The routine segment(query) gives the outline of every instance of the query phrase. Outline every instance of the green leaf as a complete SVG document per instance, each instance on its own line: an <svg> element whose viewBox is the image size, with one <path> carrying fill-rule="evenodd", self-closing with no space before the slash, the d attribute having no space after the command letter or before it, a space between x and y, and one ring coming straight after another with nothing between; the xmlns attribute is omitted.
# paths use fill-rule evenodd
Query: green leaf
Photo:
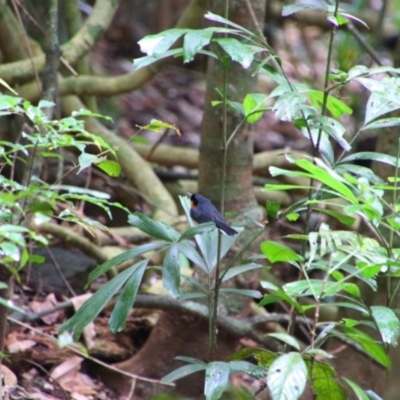
<svg viewBox="0 0 400 400"><path fill-rule="evenodd" d="M327 108L335 119L339 119L342 115L346 114L350 115L352 114L352 110L349 106L339 99L333 96L329 95L328 96L326 108ZM324 96L323 92L319 91L312 90L307 92L309 96L311 104L318 109L322 105Z"/></svg>
<svg viewBox="0 0 400 400"><path fill-rule="evenodd" d="M125 326L126 320L132 308L142 280L143 275L146 269L149 259L141 261L129 268L132 272L130 277L126 282L110 317L109 322L109 328L112 333L116 333L122 331Z"/></svg>
<svg viewBox="0 0 400 400"><path fill-rule="evenodd" d="M135 59L133 62L133 66L134 70L138 70L154 63L162 59L167 58L171 56L177 56L182 54L182 50L183 49L180 48L176 49L172 49L167 51L160 56L146 56L139 58Z"/></svg>
<svg viewBox="0 0 400 400"><path fill-rule="evenodd" d="M332 118L325 116L316 116L312 118L313 123L313 128L321 129L325 132L333 139L346 151L351 151L351 146L343 137L346 131L345 127L338 121Z"/></svg>
<svg viewBox="0 0 400 400"><path fill-rule="evenodd" d="M259 303L260 307L279 301L286 301L292 306L299 312L303 313L303 308L296 300L285 292L280 288L269 282L265 281L261 281L261 286L265 289L270 291L274 294L270 295L265 295L263 299Z"/></svg>
<svg viewBox="0 0 400 400"><path fill-rule="evenodd" d="M261 251L271 263L281 262L296 261L302 261L303 259L302 257L288 247L282 244L271 241L264 241L261 245Z"/></svg>
<svg viewBox="0 0 400 400"><path fill-rule="evenodd" d="M192 227L187 230L180 236L179 241L180 242L184 240L189 239L196 235L201 234L205 232L209 232L215 230L216 226L214 222L208 222L206 223L200 224L194 227Z"/></svg>
<svg viewBox="0 0 400 400"><path fill-rule="evenodd" d="M307 368L300 354L294 352L290 352L279 357L273 362L268 371L267 379L267 383L272 399L273 400L280 400L287 399L296 400L300 398L305 388L307 380Z"/></svg>
<svg viewBox="0 0 400 400"><path fill-rule="evenodd" d="M378 327L383 342L391 345L396 346L400 331L400 327L399 320L395 313L390 308L381 306L371 306L372 316L375 322Z"/></svg>
<svg viewBox="0 0 400 400"><path fill-rule="evenodd" d="M322 362L318 361L314 361L312 371L312 379L311 379L313 391L317 394L317 400L347 400L347 394L344 388L334 379L335 373L332 367Z"/></svg>
<svg viewBox="0 0 400 400"><path fill-rule="evenodd" d="M281 202L279 201L267 201L266 204L266 213L268 218L270 219L274 219L276 218L281 207ZM267 184L265 190L270 190L266 188L268 186ZM273 190L275 189L270 189ZM282 189L285 190L287 189Z"/></svg>
<svg viewBox="0 0 400 400"><path fill-rule="evenodd" d="M2 258L7 257L17 262L20 261L20 252L19 248L16 244L9 242L4 242L0 243L0 249L1 249L0 253L2 253Z"/></svg>
<svg viewBox="0 0 400 400"><path fill-rule="evenodd" d="M234 61L240 63L245 70L250 67L254 58L254 52L251 47L242 43L234 38L219 38L215 40L230 57Z"/></svg>
<svg viewBox="0 0 400 400"><path fill-rule="evenodd" d="M217 14L212 13L208 11L205 15L205 19L223 24L229 26L231 26L235 28L240 32L244 32L250 36L253 36L253 33L246 29L240 25L233 22ZM228 30L226 33L230 32Z"/></svg>
<svg viewBox="0 0 400 400"><path fill-rule="evenodd" d="M321 182L332 189L336 192L342 197L354 204L358 204L357 199L350 189L345 184L341 182L342 178L332 170L328 171L318 166L307 160L296 160L295 163L300 167L307 171L317 180ZM315 159L316 161L319 159Z"/></svg>
<svg viewBox="0 0 400 400"><path fill-rule="evenodd" d="M268 333L266 336L275 338L287 344L297 350L300 351L300 346L297 340L292 336L286 333Z"/></svg>
<svg viewBox="0 0 400 400"><path fill-rule="evenodd" d="M254 298L261 298L262 296L262 294L257 290L244 289L226 288L222 288L221 287L220 292L231 293L246 296Z"/></svg>
<svg viewBox="0 0 400 400"><path fill-rule="evenodd" d="M268 268L264 266L256 263L248 263L250 264L245 264L243 265L230 268L223 274L222 278L222 282L224 282L236 276L245 272L257 269L264 268Z"/></svg>
<svg viewBox="0 0 400 400"><path fill-rule="evenodd" d="M361 160L367 160L380 162L394 166L400 166L400 162L397 162L396 157L388 155L383 153L373 152L360 152L358 153L352 154L344 158L339 162L342 163L346 163Z"/></svg>
<svg viewBox="0 0 400 400"><path fill-rule="evenodd" d="M316 279L309 279L307 280L294 281L284 285L283 288L288 295L296 297L305 296L315 296L323 298L331 296L344 289L345 285L337 282L331 281L324 282L324 281Z"/></svg>
<svg viewBox="0 0 400 400"><path fill-rule="evenodd" d="M166 254L163 261L162 277L163 281L163 285L170 293L173 298L177 298L179 296L180 276L180 261L178 249L178 245L175 244L171 245Z"/></svg>
<svg viewBox="0 0 400 400"><path fill-rule="evenodd" d="M371 337L367 334L361 331L354 328L341 326L340 328L343 332L345 336L354 341L360 344L361 347L375 360L386 368L390 368L391 362L389 357L385 350L384 346L382 344L378 343Z"/></svg>
<svg viewBox="0 0 400 400"><path fill-rule="evenodd" d="M198 363L200 364L191 364L183 366L175 370L161 379L161 382L166 383L170 383L189 375L199 371L205 370L208 366L206 364L202 364Z"/></svg>
<svg viewBox="0 0 400 400"><path fill-rule="evenodd" d="M131 267L119 274L104 285L86 301L80 309L76 312L72 318L71 318L60 327L60 333L67 331L73 334L75 340L77 340L86 326L96 318L102 310L125 283L136 269Z"/></svg>
<svg viewBox="0 0 400 400"><path fill-rule="evenodd" d="M244 373L249 375L257 379L265 377L267 373L266 369L258 366L246 361L229 361L228 364L230 368L231 373Z"/></svg>
<svg viewBox="0 0 400 400"><path fill-rule="evenodd" d="M385 118L373 121L365 125L360 129L361 131L377 129L400 126L400 118L392 117L388 117L390 118Z"/></svg>
<svg viewBox="0 0 400 400"><path fill-rule="evenodd" d="M80 167L77 173L79 174L81 172L85 169L89 167L98 161L98 157L95 155L87 153L82 153L79 157L78 159Z"/></svg>
<svg viewBox="0 0 400 400"><path fill-rule="evenodd" d="M287 5L283 6L282 11L282 16L285 17L291 15L300 11L311 9L316 10L321 8L314 5L304 4L289 4L291 5Z"/></svg>
<svg viewBox="0 0 400 400"><path fill-rule="evenodd" d="M121 167L119 163L115 161L111 160L104 160L97 163L96 162L96 166L102 170L108 175L112 177L119 177L121 173Z"/></svg>
<svg viewBox="0 0 400 400"><path fill-rule="evenodd" d="M370 400L370 398L362 388L357 384L351 380L345 377L341 378L348 384L356 396L357 398L357 400Z"/></svg>
<svg viewBox="0 0 400 400"><path fill-rule="evenodd" d="M335 218L342 223L346 225L350 226L354 224L356 220L355 218L338 212L330 209L318 208L312 208L317 211L331 216Z"/></svg>
<svg viewBox="0 0 400 400"><path fill-rule="evenodd" d="M198 29L200 30L190 30L185 34L183 48L183 59L185 63L192 61L194 57L204 46L208 45L210 41L213 34L213 31L204 30Z"/></svg>
<svg viewBox="0 0 400 400"><path fill-rule="evenodd" d="M193 245L189 242L185 240L186 241L181 241L178 243L179 249L180 252L184 255L197 266L201 268L204 272L208 272L207 266L204 261L203 259Z"/></svg>
<svg viewBox="0 0 400 400"><path fill-rule="evenodd" d="M161 249L165 247L169 244L165 242L154 242L152 243L148 243L129 250L117 256L112 258L94 269L89 275L88 280L88 284L94 281L94 280L108 271L113 267L125 262L129 260L132 260L148 252Z"/></svg>
<svg viewBox="0 0 400 400"><path fill-rule="evenodd" d="M128 220L129 224L134 226L153 237L170 242L178 241L180 234L172 228L160 222L156 222L151 219L144 214L140 212L135 212L129 216Z"/></svg>
<svg viewBox="0 0 400 400"><path fill-rule="evenodd" d="M175 129L175 126L169 123L155 119L152 119L149 124L141 127L141 129L146 130L152 131L157 133L161 133L163 130L168 129Z"/></svg>
<svg viewBox="0 0 400 400"><path fill-rule="evenodd" d="M150 56L158 57L164 54L181 36L188 31L184 29L169 29L157 34L147 36L140 40L138 43L142 52Z"/></svg>
<svg viewBox="0 0 400 400"><path fill-rule="evenodd" d="M261 119L265 111L265 104L267 97L263 94L254 93L250 93L245 96L243 103L243 107L248 123L252 124L256 122Z"/></svg>
<svg viewBox="0 0 400 400"><path fill-rule="evenodd" d="M226 389L229 382L230 368L228 364L223 362L212 362L207 366L206 371L204 393L206 397L206 400L218 400Z"/></svg>
<svg viewBox="0 0 400 400"><path fill-rule="evenodd" d="M47 215L53 215L53 205L48 202L44 201L36 201L29 205L29 208L30 212L34 213L38 212Z"/></svg>

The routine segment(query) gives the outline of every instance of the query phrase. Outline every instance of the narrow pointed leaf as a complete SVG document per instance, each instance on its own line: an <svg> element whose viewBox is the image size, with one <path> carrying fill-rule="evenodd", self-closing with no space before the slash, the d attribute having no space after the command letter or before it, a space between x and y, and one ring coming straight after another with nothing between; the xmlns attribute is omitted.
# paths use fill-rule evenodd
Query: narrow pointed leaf
<svg viewBox="0 0 400 400"><path fill-rule="evenodd" d="M156 222L151 219L144 214L140 212L135 212L129 216L128 220L129 224L134 226L153 237L170 242L178 240L179 236L179 233L169 226L160 222Z"/></svg>
<svg viewBox="0 0 400 400"><path fill-rule="evenodd" d="M190 364L181 367L175 370L161 379L161 382L168 383L173 382L184 377L199 371L204 370L205 370L207 366L202 364Z"/></svg>
<svg viewBox="0 0 400 400"><path fill-rule="evenodd" d="M174 244L168 250L164 258L163 265L162 275L163 283L164 287L169 291L172 297L177 298L179 294L180 278L180 261L178 249L178 245Z"/></svg>
<svg viewBox="0 0 400 400"><path fill-rule="evenodd" d="M127 281L120 295L111 315L109 322L110 331L114 333L119 332L123 330L125 326L126 320L132 308L137 294L145 271L148 263L149 259L141 261L131 267L132 273L130 277Z"/></svg>
<svg viewBox="0 0 400 400"><path fill-rule="evenodd" d="M80 309L75 313L73 317L63 324L60 329L61 333L67 331L73 334L75 340L77 340L86 326L94 320L111 299L120 289L130 277L133 271L130 267L128 269L119 274L104 285L86 301Z"/></svg>
<svg viewBox="0 0 400 400"><path fill-rule="evenodd" d="M154 242L152 243L148 243L127 251L117 256L112 258L94 269L89 275L88 280L88 284L94 281L94 280L108 271L113 267L125 262L129 260L132 260L150 251L157 250L164 247L169 244L165 242Z"/></svg>

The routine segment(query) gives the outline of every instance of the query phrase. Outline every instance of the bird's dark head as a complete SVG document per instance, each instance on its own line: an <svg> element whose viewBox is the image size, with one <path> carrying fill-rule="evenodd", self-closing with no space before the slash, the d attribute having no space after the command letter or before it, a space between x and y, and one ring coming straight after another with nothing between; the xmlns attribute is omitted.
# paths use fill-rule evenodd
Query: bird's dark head
<svg viewBox="0 0 400 400"><path fill-rule="evenodd" d="M189 193L187 193L187 196L190 200L191 208L196 207L198 205L199 201L199 197L200 195Z"/></svg>

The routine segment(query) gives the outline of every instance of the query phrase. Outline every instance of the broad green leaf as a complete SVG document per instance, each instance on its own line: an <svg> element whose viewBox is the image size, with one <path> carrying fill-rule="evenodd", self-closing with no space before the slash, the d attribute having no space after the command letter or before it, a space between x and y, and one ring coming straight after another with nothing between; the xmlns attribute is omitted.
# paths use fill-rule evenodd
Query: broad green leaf
<svg viewBox="0 0 400 400"><path fill-rule="evenodd" d="M216 226L214 222L208 222L206 223L200 224L196 226L192 227L187 230L180 236L179 241L180 242L184 240L189 239L198 234L201 234L205 232L209 232L216 229Z"/></svg>
<svg viewBox="0 0 400 400"><path fill-rule="evenodd" d="M203 259L200 255L196 249L190 242L185 240L186 241L181 241L178 243L179 251L184 255L197 266L201 268L206 274L208 270L206 265Z"/></svg>
<svg viewBox="0 0 400 400"><path fill-rule="evenodd" d="M134 70L138 70L154 63L162 59L172 56L182 55L182 50L183 49L179 48L177 49L172 49L167 51L161 55L159 56L145 56L140 58L134 59L133 64L133 66Z"/></svg>
<svg viewBox="0 0 400 400"><path fill-rule="evenodd" d="M169 244L165 242L151 242L153 243L148 243L129 250L117 256L112 258L94 269L89 275L88 280L88 284L94 281L94 280L108 271L113 267L125 262L129 260L132 260L148 252L161 249L165 247Z"/></svg>
<svg viewBox="0 0 400 400"><path fill-rule="evenodd" d="M352 114L352 110L349 106L339 99L331 95L328 95L327 104L326 106L327 108L335 119L339 119L342 115L346 114L350 115ZM312 105L318 108L322 105L324 96L323 92L312 90L307 91Z"/></svg>
<svg viewBox="0 0 400 400"><path fill-rule="evenodd" d="M324 282L324 281L316 279L310 279L308 280L304 280L294 281L284 285L283 288L286 293L290 296L296 297L307 296L315 296L319 298L323 298L331 296L344 289L345 284L341 284L337 282L331 281Z"/></svg>
<svg viewBox="0 0 400 400"><path fill-rule="evenodd" d="M245 70L250 67L254 58L254 52L251 47L245 44L234 38L219 38L215 40L223 49L230 57L234 61L240 63Z"/></svg>
<svg viewBox="0 0 400 400"><path fill-rule="evenodd" d="M161 379L161 382L166 383L170 383L189 375L199 371L205 370L207 366L206 364L190 364L181 367L173 371L169 374L165 376Z"/></svg>
<svg viewBox="0 0 400 400"><path fill-rule="evenodd" d="M223 24L229 26L231 26L235 28L240 32L244 32L249 35L253 37L253 33L246 29L240 25L233 22L217 14L212 13L208 11L205 15L205 19ZM229 32L228 30L227 33Z"/></svg>
<svg viewBox="0 0 400 400"><path fill-rule="evenodd" d="M149 35L140 40L138 43L140 47L141 51L149 56L153 56L158 57L164 54L181 36L188 31L184 29L170 29L154 35Z"/></svg>
<svg viewBox="0 0 400 400"><path fill-rule="evenodd" d="M110 317L109 322L109 328L112 333L116 333L122 331L125 326L126 320L132 308L142 280L144 272L150 259L146 259L139 262L131 267L132 272L130 277L126 282Z"/></svg>
<svg viewBox="0 0 400 400"><path fill-rule="evenodd" d="M297 340L292 336L286 333L268 333L266 336L272 337L287 344L297 350L300 351L300 346Z"/></svg>
<svg viewBox="0 0 400 400"><path fill-rule="evenodd" d="M230 369L229 364L222 362L211 362L207 367L206 372L204 392L207 400L218 400L226 389L229 382Z"/></svg>
<svg viewBox="0 0 400 400"><path fill-rule="evenodd" d="M184 37L183 52L183 59L185 63L192 61L194 57L203 47L208 45L211 39L213 32L209 30L202 30L190 30L186 33Z"/></svg>
<svg viewBox="0 0 400 400"><path fill-rule="evenodd" d="M226 288L222 288L221 287L220 292L231 293L246 296L254 298L261 298L262 296L262 294L257 290L244 289Z"/></svg>
<svg viewBox="0 0 400 400"><path fill-rule="evenodd" d="M268 267L255 263L248 263L250 264L246 264L230 268L223 274L222 281L223 282L233 277L248 271L254 270L255 269L266 268Z"/></svg>
<svg viewBox="0 0 400 400"><path fill-rule="evenodd" d="M20 262L20 251L19 247L15 244L11 242L4 242L0 243L0 249L1 249L0 253L2 257L0 258L8 257L14 261L18 262L19 260Z"/></svg>
<svg viewBox="0 0 400 400"><path fill-rule="evenodd" d="M18 94L7 82L0 78L0 84L7 88L10 91L15 95L17 96Z"/></svg>
<svg viewBox="0 0 400 400"><path fill-rule="evenodd" d="M264 297L259 303L260 307L279 301L285 301L294 307L297 311L302 312L303 307L296 300L296 299L285 293L282 289L267 281L261 281L261 286L265 289L270 291L273 293L270 295L264 295Z"/></svg>
<svg viewBox="0 0 400 400"><path fill-rule="evenodd" d="M265 102L267 97L263 94L255 93L250 93L245 96L243 103L243 107L247 121L252 124L258 121L263 115L265 111Z"/></svg>
<svg viewBox="0 0 400 400"><path fill-rule="evenodd" d="M279 201L267 201L266 204L266 213L268 218L270 219L274 219L276 218L281 207L281 202ZM267 187L263 190L267 191L268 190Z"/></svg>
<svg viewBox="0 0 400 400"><path fill-rule="evenodd" d="M268 371L267 379L267 383L272 399L273 400L281 400L285 399L296 400L300 398L305 388L307 380L307 368L300 354L294 352L290 352L279 357L273 362Z"/></svg>
<svg viewBox="0 0 400 400"><path fill-rule="evenodd" d="M207 367L207 363L204 362L198 359L192 357L182 356L178 356L174 359L181 361L191 364L195 364L204 365L204 367Z"/></svg>
<svg viewBox="0 0 400 400"><path fill-rule="evenodd" d="M341 329L344 335L351 340L356 342L375 360L386 368L390 368L391 362L389 357L385 350L384 346L380 343L376 342L373 338L364 332L354 328L342 326Z"/></svg>
<svg viewBox="0 0 400 400"><path fill-rule="evenodd" d="M78 158L79 163L80 167L78 171L78 174L98 161L98 157L95 155L87 153L82 153Z"/></svg>
<svg viewBox="0 0 400 400"><path fill-rule="evenodd" d="M183 292L185 293L180 293L177 297L177 299L182 301L194 299L206 298L210 297L205 293L199 292Z"/></svg>
<svg viewBox="0 0 400 400"><path fill-rule="evenodd" d="M385 118L373 121L365 125L361 128L361 131L376 129L380 129L383 128L400 126L400 118L392 117L388 117L390 118Z"/></svg>
<svg viewBox="0 0 400 400"><path fill-rule="evenodd" d="M356 219L355 218L338 212L330 209L319 208L315 208L313 207L314 210L331 216L335 218L342 223L347 225L349 226L353 225Z"/></svg>
<svg viewBox="0 0 400 400"><path fill-rule="evenodd" d="M134 226L153 237L170 242L173 242L178 240L180 236L179 233L172 228L160 222L156 222L142 213L140 212L135 212L129 216L128 220L129 224Z"/></svg>
<svg viewBox="0 0 400 400"><path fill-rule="evenodd" d="M228 357L227 361L242 360L248 358L252 356L258 360L258 365L264 367L264 368L269 367L270 364L277 358L276 354L270 351L264 349L253 347L245 347L235 352Z"/></svg>
<svg viewBox="0 0 400 400"><path fill-rule="evenodd" d="M317 127L321 129L329 135L333 139L346 151L351 151L351 146L343 137L346 131L345 127L338 121L332 118L325 116L316 116L313 118L313 122L316 123ZM312 128L315 128L314 124Z"/></svg>
<svg viewBox="0 0 400 400"><path fill-rule="evenodd" d="M357 398L357 400L370 400L370 398L362 388L357 384L351 380L345 377L343 377L343 379L350 387Z"/></svg>
<svg viewBox="0 0 400 400"><path fill-rule="evenodd" d="M163 130L168 129L175 129L175 126L172 124L162 121L156 119L152 119L149 124L141 127L141 129L145 130L149 130L154 132L161 133Z"/></svg>
<svg viewBox="0 0 400 400"><path fill-rule="evenodd" d="M96 166L102 170L108 175L112 177L119 177L121 172L121 167L119 163L115 161L111 160L104 160L97 163L96 162Z"/></svg>
<svg viewBox="0 0 400 400"><path fill-rule="evenodd" d="M317 396L316 400L347 400L347 394L344 388L334 379L335 373L332 367L325 363L318 361L314 361L312 371L312 377L311 379L313 391L315 392Z"/></svg>
<svg viewBox="0 0 400 400"><path fill-rule="evenodd" d="M320 9L320 7L315 6L317 5L303 4L291 4L289 5L285 5L282 9L282 16L285 17L293 14L300 11L304 10L313 9L313 10Z"/></svg>
<svg viewBox="0 0 400 400"><path fill-rule="evenodd" d="M342 178L338 175L332 170L328 172L328 171L318 166L307 160L298 160L294 162L300 167L309 172L314 178L327 186L332 189L336 192L342 197L354 204L358 203L357 199L348 186L341 182Z"/></svg>
<svg viewBox="0 0 400 400"><path fill-rule="evenodd" d="M78 339L86 326L95 319L112 298L120 289L124 285L131 275L136 269L131 267L119 274L104 285L86 301L80 309L66 322L60 327L60 333L67 331L73 334L76 341Z"/></svg>
<svg viewBox="0 0 400 400"><path fill-rule="evenodd" d="M177 298L179 294L180 278L180 260L178 250L178 244L172 244L165 255L163 262L162 277L163 281L163 285L170 293L173 298Z"/></svg>
<svg viewBox="0 0 400 400"><path fill-rule="evenodd" d="M390 308L381 306L372 306L371 308L372 316L375 322L378 327L383 342L387 343L391 345L396 346L400 331L399 319L394 312Z"/></svg>
<svg viewBox="0 0 400 400"><path fill-rule="evenodd" d="M281 262L296 261L301 261L304 259L291 249L285 245L271 241L264 241L261 245L261 251L271 263Z"/></svg>
<svg viewBox="0 0 400 400"><path fill-rule="evenodd" d="M342 159L341 162L342 163L350 162L358 160L367 160L376 161L391 165L393 166L400 165L400 162L397 162L396 157L388 155L383 153L373 152L360 152L358 153L352 154Z"/></svg>
<svg viewBox="0 0 400 400"><path fill-rule="evenodd" d="M354 164L349 163L347 164L341 164L341 163L335 166L335 170L338 174L342 176L345 174L350 174L355 175L361 178L363 178L370 182L374 184L383 182L383 180L378 176L369 168Z"/></svg>
<svg viewBox="0 0 400 400"><path fill-rule="evenodd" d="M268 374L265 368L257 366L252 363L245 361L229 361L228 364L230 368L231 373L245 373L257 379L264 377Z"/></svg>

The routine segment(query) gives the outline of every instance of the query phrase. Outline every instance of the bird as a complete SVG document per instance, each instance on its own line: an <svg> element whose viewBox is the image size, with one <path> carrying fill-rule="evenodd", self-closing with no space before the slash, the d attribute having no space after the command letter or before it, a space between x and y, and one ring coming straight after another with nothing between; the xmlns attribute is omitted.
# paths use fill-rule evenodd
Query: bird
<svg viewBox="0 0 400 400"><path fill-rule="evenodd" d="M199 194L194 194L188 193L188 197L190 198L191 205L190 214L191 218L197 223L214 222L217 228L224 233L230 236L232 236L238 233L237 231L228 225L226 223L223 217L209 199Z"/></svg>

